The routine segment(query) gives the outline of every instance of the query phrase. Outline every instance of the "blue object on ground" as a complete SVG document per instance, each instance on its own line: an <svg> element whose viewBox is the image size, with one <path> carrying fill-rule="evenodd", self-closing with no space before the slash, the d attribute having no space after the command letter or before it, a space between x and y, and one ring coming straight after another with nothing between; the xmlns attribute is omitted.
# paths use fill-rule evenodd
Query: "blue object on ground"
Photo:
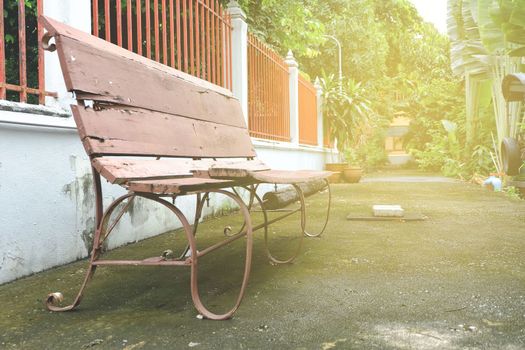
<svg viewBox="0 0 525 350"><path fill-rule="evenodd" d="M490 185L493 189L494 191L498 192L502 190L502 182L500 178L496 177L491 175L491 176L483 182L484 186L488 186Z"/></svg>

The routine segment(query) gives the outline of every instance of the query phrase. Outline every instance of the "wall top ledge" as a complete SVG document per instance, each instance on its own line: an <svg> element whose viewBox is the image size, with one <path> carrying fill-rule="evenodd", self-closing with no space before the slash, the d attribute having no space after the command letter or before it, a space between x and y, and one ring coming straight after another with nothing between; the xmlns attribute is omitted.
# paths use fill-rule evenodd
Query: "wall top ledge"
<svg viewBox="0 0 525 350"><path fill-rule="evenodd" d="M291 150L307 152L332 153L336 156L339 152L336 150L332 150L329 148L317 146L299 144L299 145L287 142L275 141L263 139L255 138L252 137L252 142L256 148L265 148L285 150Z"/></svg>
<svg viewBox="0 0 525 350"><path fill-rule="evenodd" d="M55 107L51 107L40 105L34 105L25 103L15 102L4 100L0 100L0 111L5 111L23 113L34 114L48 116L63 118L67 118L71 117L71 113L62 109Z"/></svg>
<svg viewBox="0 0 525 350"><path fill-rule="evenodd" d="M76 125L70 113L58 108L49 107L6 101L0 101L0 124L22 125L40 127L66 129L76 129Z"/></svg>

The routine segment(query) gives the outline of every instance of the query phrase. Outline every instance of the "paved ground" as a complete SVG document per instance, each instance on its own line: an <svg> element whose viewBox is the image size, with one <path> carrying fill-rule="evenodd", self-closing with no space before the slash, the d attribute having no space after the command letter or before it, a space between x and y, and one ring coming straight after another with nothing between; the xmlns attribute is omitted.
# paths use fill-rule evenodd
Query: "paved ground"
<svg viewBox="0 0 525 350"><path fill-rule="evenodd" d="M404 183L408 182L415 183L426 183L430 182L435 183L454 183L459 181L459 180L452 178L429 173L415 173L410 170L402 170L392 171L386 170L388 171L379 171L375 173L368 175L361 180L362 183L379 182L399 182Z"/></svg>
<svg viewBox="0 0 525 350"><path fill-rule="evenodd" d="M81 280L85 265L83 261L32 276L0 287L0 298L3 303L0 318L0 348L47 349L186 349L441 349L525 349L525 201L512 200L500 193L492 193L472 184L433 182L375 182L350 185L335 185L332 218L326 234L322 238L306 240L301 254L294 265L272 266L266 261L262 236L256 238L252 276L243 304L232 320L217 322L196 319L189 292L189 271L166 268L100 268L78 310L70 313L51 313L44 310L41 300L49 291L61 290L70 299ZM222 305L234 296L241 268L236 263L242 254L242 247L233 247L210 256L201 267L205 295L211 305ZM372 204L400 204L409 212L425 214L429 219L422 222L350 222L345 219L348 214L367 214ZM112 256L155 256L178 241L179 232L174 232L111 252ZM291 220L271 230L278 254L292 249L279 237L293 231ZM219 233L234 219L228 217L207 222L202 228ZM310 208L311 217L320 217L324 205L320 195ZM216 236L203 234L201 238L207 242Z"/></svg>

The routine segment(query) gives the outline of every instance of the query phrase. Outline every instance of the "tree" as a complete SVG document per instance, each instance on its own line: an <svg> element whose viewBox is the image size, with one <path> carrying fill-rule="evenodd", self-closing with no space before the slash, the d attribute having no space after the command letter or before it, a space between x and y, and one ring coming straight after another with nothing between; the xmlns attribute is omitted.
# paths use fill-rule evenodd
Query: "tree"
<svg viewBox="0 0 525 350"><path fill-rule="evenodd" d="M467 108L467 142L471 145L474 132L474 120L482 105L487 103L488 99L492 98L496 129L496 136L494 140L494 165L499 173L502 169L499 145L505 137L516 137L523 114L520 103L506 103L501 92L501 83L505 75L519 71L520 61L525 55L525 0L450 0L448 4L449 10L448 31L452 41L452 67L456 73L464 78L466 82ZM491 95L487 93L488 89L492 90Z"/></svg>
<svg viewBox="0 0 525 350"><path fill-rule="evenodd" d="M283 55L291 49L296 57L315 57L319 52L318 47L323 42L324 26L322 22L316 17L313 11L317 4L316 0L303 1L295 0L284 1L276 0L240 0L239 3L247 14L247 20L250 27L250 31L256 35Z"/></svg>

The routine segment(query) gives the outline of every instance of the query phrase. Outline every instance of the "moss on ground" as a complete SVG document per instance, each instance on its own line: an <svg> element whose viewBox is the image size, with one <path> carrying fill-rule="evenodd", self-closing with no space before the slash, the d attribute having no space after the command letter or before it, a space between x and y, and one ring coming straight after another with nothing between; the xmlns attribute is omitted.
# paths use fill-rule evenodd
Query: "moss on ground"
<svg viewBox="0 0 525 350"><path fill-rule="evenodd" d="M0 286L0 295L3 305L0 321L0 348L49 349L114 349L187 348L192 345L198 349L296 348L300 349L359 348L398 349L525 348L525 203L466 183L363 183L352 185L335 185L331 220L324 236L305 240L302 253L293 265L273 266L266 260L262 231L256 234L251 279L242 305L232 320L216 322L197 319L189 291L189 269L163 267L99 267L78 310L67 313L50 313L43 308L42 298L51 291L62 291L67 299L73 297L83 277L87 261L81 261ZM200 276L205 299L215 308L232 301L238 288L242 268L243 240L239 240L235 245L203 258ZM179 250L182 245L181 232L172 232L107 253L110 257L133 258L157 256L165 249ZM422 213L430 218L421 222L363 222L345 220L348 214L368 214L372 204L400 204L409 212ZM282 236L297 234L297 219L292 217L270 229L273 249L280 254L290 252L298 239L284 241ZM201 242L208 243L220 236L224 227L237 219L225 217L206 222L199 228L205 233L199 236ZM325 206L322 195L310 204L308 214L318 226Z"/></svg>

